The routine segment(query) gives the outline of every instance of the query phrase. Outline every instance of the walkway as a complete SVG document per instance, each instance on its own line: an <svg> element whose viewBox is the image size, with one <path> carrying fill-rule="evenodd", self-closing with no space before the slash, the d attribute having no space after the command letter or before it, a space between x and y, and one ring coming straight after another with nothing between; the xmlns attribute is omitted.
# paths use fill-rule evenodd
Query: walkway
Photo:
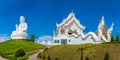
<svg viewBox="0 0 120 60"><path fill-rule="evenodd" d="M0 60L6 60L6 59L0 56Z"/></svg>
<svg viewBox="0 0 120 60"><path fill-rule="evenodd" d="M44 50L45 49L41 49L36 53L34 54L27 58L29 59L26 60L41 60L37 57L40 52L42 53Z"/></svg>

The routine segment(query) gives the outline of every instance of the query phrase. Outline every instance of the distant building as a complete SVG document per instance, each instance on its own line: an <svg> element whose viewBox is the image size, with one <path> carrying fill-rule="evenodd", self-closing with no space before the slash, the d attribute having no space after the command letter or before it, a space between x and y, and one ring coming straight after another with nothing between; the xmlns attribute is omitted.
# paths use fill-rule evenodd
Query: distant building
<svg viewBox="0 0 120 60"><path fill-rule="evenodd" d="M91 32L86 33L88 34L84 34L83 31L85 28L84 26L80 24L79 20L75 17L74 13L70 13L66 19L64 19L62 23L58 24L55 25L57 25L56 30L54 33L53 40L53 45L66 44L80 44L91 43L96 44L106 42L110 42L111 38L112 28L113 30L113 23L111 26L107 31L106 26L104 21L104 17L102 17L102 18L99 25L98 24L98 29L97 33Z"/></svg>

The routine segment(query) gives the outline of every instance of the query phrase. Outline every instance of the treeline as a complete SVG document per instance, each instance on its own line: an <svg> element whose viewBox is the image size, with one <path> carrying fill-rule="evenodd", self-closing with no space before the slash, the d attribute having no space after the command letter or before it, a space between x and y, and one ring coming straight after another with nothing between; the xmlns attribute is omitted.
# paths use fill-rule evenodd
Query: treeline
<svg viewBox="0 0 120 60"><path fill-rule="evenodd" d="M120 43L119 35L116 35L115 39L114 36L111 36L111 42L109 43L118 43L116 44Z"/></svg>
<svg viewBox="0 0 120 60"><path fill-rule="evenodd" d="M30 39L27 39L27 41L35 42L35 35L31 35Z"/></svg>

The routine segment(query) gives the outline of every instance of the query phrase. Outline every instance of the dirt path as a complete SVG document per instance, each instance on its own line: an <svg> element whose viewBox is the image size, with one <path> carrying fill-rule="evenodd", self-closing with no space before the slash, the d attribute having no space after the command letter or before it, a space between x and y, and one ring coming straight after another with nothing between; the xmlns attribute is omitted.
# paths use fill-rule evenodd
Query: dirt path
<svg viewBox="0 0 120 60"><path fill-rule="evenodd" d="M6 60L6 59L0 56L0 60Z"/></svg>
<svg viewBox="0 0 120 60"><path fill-rule="evenodd" d="M40 49L37 53L34 54L27 58L29 59L26 60L41 60L37 58L39 57L37 57L39 53L44 51L44 49Z"/></svg>

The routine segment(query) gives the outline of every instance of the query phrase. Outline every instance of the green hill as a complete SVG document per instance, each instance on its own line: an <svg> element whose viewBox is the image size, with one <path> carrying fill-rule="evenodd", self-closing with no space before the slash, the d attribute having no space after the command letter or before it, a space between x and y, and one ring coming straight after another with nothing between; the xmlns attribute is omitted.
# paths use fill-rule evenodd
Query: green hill
<svg viewBox="0 0 120 60"><path fill-rule="evenodd" d="M35 51L35 50L42 49L42 48L45 48L46 46L35 43L34 42L26 41L26 40L11 40L0 44L0 55L9 59L12 59L13 58L16 51L17 51L19 48L22 48L25 52L29 52L28 54L25 55L28 56L36 52L35 52L32 53L31 51ZM31 52L31 53L30 52Z"/></svg>
<svg viewBox="0 0 120 60"><path fill-rule="evenodd" d="M84 48L83 52L83 56L84 60L85 60L86 56L87 58L88 56L89 60L104 60L105 53L108 53L110 58L108 59L113 60L119 60L120 58L120 44L85 44L81 45L62 45L54 46L48 49L42 53L42 59L44 55L45 56L46 60L49 55L51 59L51 60L55 60L56 57L58 60L82 60L80 59L81 57L81 53L80 48Z"/></svg>

